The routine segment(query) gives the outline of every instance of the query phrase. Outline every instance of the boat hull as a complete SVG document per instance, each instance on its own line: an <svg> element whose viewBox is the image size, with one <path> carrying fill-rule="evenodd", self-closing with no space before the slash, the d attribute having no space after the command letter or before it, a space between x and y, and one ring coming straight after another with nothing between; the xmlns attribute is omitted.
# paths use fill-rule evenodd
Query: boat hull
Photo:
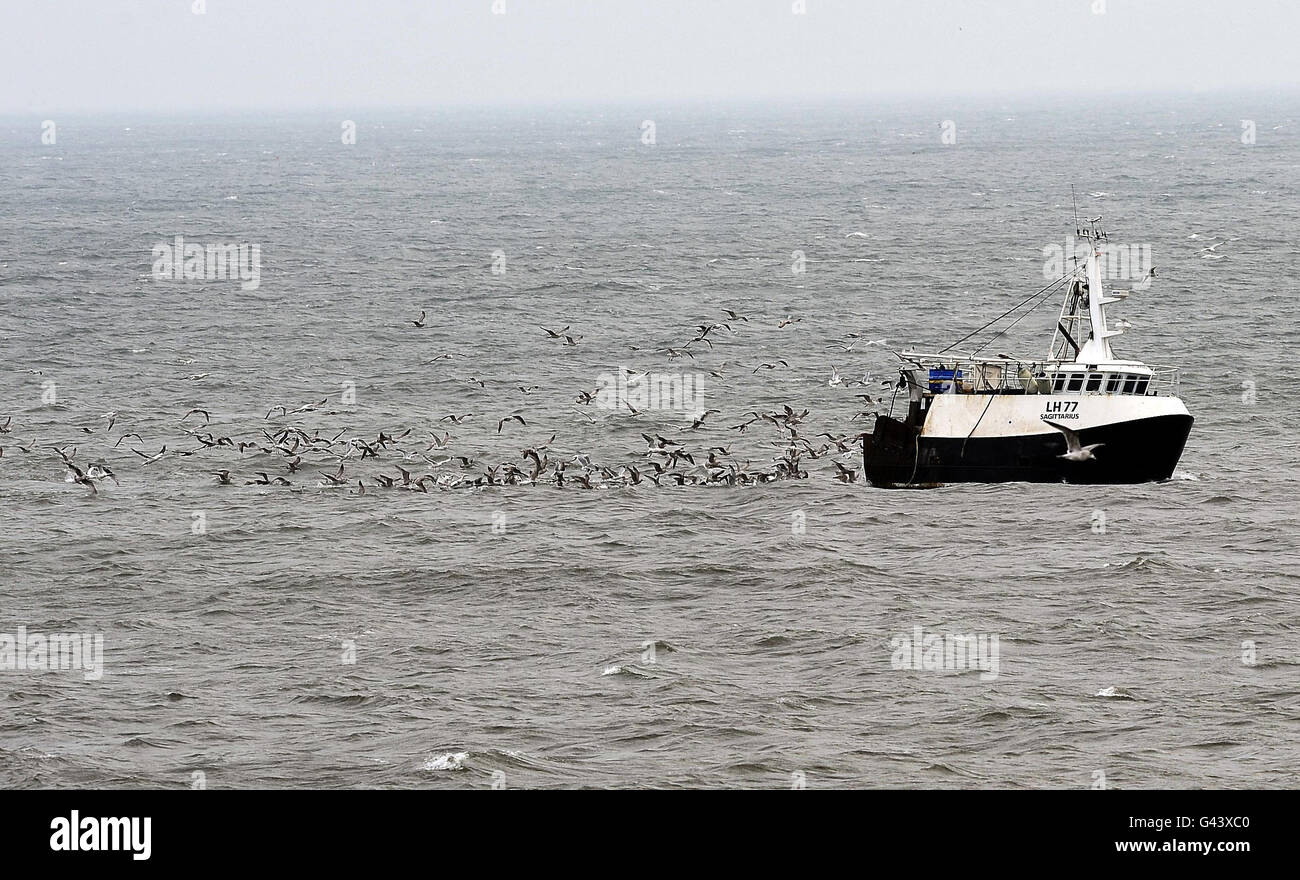
<svg viewBox="0 0 1300 880"><path fill-rule="evenodd" d="M878 421L875 433L864 438L864 472L873 485L892 488L926 487L965 482L1059 482L1085 484L1132 484L1170 479L1179 461L1194 421L1192 416L1182 412L1077 427L1081 445L1101 443L1092 460L1076 462L1059 457L1067 451L1067 441L1061 432L963 436L933 436L914 429L903 422L882 417Z"/></svg>

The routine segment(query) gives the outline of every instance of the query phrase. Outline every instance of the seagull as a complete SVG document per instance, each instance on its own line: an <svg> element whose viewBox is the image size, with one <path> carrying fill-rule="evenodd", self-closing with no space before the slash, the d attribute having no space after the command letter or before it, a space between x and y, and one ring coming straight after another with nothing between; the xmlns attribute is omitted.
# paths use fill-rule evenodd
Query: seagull
<svg viewBox="0 0 1300 880"><path fill-rule="evenodd" d="M829 387L836 387L843 384L843 380L838 372L837 368L833 366L832 369L832 375L827 383Z"/></svg>
<svg viewBox="0 0 1300 880"><path fill-rule="evenodd" d="M146 465L156 462L164 457L167 449L167 447L164 443L159 452L151 456L141 451L132 449L131 451L143 458L145 466Z"/></svg>
<svg viewBox="0 0 1300 880"><path fill-rule="evenodd" d="M723 309L722 311L731 321L743 321L748 322L749 318L730 309Z"/></svg>
<svg viewBox="0 0 1300 880"><path fill-rule="evenodd" d="M802 321L802 318L794 318L788 315L786 318L778 322L778 329L783 328L794 323Z"/></svg>
<svg viewBox="0 0 1300 880"><path fill-rule="evenodd" d="M504 425L508 422L513 421L517 421L522 425L526 427L527 425L523 417L516 415L512 415L502 419L498 423L497 434L501 433Z"/></svg>
<svg viewBox="0 0 1300 880"><path fill-rule="evenodd" d="M426 313L423 309L420 313L419 318L410 322L417 328L423 328L425 325L426 317Z"/></svg>
<svg viewBox="0 0 1300 880"><path fill-rule="evenodd" d="M309 403L302 406L287 414L296 414L306 412L313 411L325 405L328 401L328 396L317 403Z"/></svg>
<svg viewBox="0 0 1300 880"><path fill-rule="evenodd" d="M779 360L775 363L771 363L765 362L761 364L752 371L756 374L761 369L766 369L771 370L775 369L777 364L788 367L788 363L783 360Z"/></svg>
<svg viewBox="0 0 1300 880"><path fill-rule="evenodd" d="M526 448L523 452L521 457L531 459L534 463L534 469L530 477L531 480L536 481L540 473L544 470L546 466L542 461L535 450Z"/></svg>
<svg viewBox="0 0 1300 880"><path fill-rule="evenodd" d="M565 333L571 328L567 325L558 331L543 327L539 328L544 330L548 337L548 338L557 339L563 338Z"/></svg>
<svg viewBox="0 0 1300 880"><path fill-rule="evenodd" d="M1092 451L1106 444L1099 443L1082 446L1077 432L1058 423L1048 420L1043 420L1049 425L1063 434L1067 443L1067 452L1056 457L1075 462L1096 460Z"/></svg>
<svg viewBox="0 0 1300 880"><path fill-rule="evenodd" d="M207 425L210 421L210 414L205 410L197 408L191 409L181 417L179 421L184 422L190 415L199 414L203 416Z"/></svg>
<svg viewBox="0 0 1300 880"><path fill-rule="evenodd" d="M712 414L719 413L721 410L713 409L707 409L692 421L691 429L697 429L702 426L709 415Z"/></svg>
<svg viewBox="0 0 1300 880"><path fill-rule="evenodd" d="M70 470L68 477L69 481L89 487L94 495L98 494L96 486L91 478L74 465L68 463Z"/></svg>
<svg viewBox="0 0 1300 880"><path fill-rule="evenodd" d="M90 465L87 469L87 476L101 480L105 478L111 479L115 484L120 485L120 484L112 470L101 460Z"/></svg>

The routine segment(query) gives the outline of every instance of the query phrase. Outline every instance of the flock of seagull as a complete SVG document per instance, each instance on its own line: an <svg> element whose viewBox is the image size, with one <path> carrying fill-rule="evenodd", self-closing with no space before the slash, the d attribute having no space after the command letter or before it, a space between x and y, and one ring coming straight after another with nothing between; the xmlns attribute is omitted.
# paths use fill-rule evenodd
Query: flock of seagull
<svg viewBox="0 0 1300 880"><path fill-rule="evenodd" d="M0 463L7 454L48 455L64 469L66 482L81 486L96 496L106 480L118 486L123 460L145 469L169 458L215 460L208 471L216 485L312 488L356 494L389 490L423 492L479 487L548 485L557 488L591 489L641 486L736 486L810 477L809 462L824 459L834 480L858 483L863 433L805 433L809 411L782 404L778 408L750 410L726 429L738 437L751 430L768 432L762 443L773 451L765 461L757 462L732 453L733 442L711 442L693 437L719 409L686 413L684 425L640 432L645 447L616 462L600 463L578 450L560 450L554 433L546 442L517 446L518 456L495 461L460 449L451 431L476 418L473 413L452 412L439 419L439 430L403 426L360 436L344 429L311 427L309 423L331 413L329 396L302 405L273 405L253 430L226 431L208 408L193 407L175 418L180 436L153 448L115 412L103 413L101 425L77 427L86 438L76 443L18 442L12 414L0 422ZM713 346L713 337L751 319L732 310L722 310L726 320L700 324L688 342L655 350L670 359L695 358L692 347ZM833 367L827 386L871 389L855 396L864 403L850 421L877 416L876 408L895 385L889 380L846 379ZM529 423L516 411L488 421L501 439ZM546 340L563 345L579 345L584 337L567 326L559 329L540 327ZM859 344L884 347L886 340L865 340L861 334L851 333L833 345L846 353ZM760 362L750 374L789 366L785 359ZM592 405L596 392L578 391L574 403ZM422 311L417 319L407 320L408 329L424 329L427 315ZM107 438L114 441L94 459L85 450L104 445ZM540 389L538 385L519 385L516 389L526 396ZM117 454L113 464L106 460L124 445L135 458ZM788 316L776 325L782 329L802 319ZM573 410L592 424L596 420L582 409ZM632 417L642 412L623 400ZM721 379L726 362L710 374ZM484 388L484 381L470 376L468 381ZM452 358L445 353L424 364Z"/></svg>

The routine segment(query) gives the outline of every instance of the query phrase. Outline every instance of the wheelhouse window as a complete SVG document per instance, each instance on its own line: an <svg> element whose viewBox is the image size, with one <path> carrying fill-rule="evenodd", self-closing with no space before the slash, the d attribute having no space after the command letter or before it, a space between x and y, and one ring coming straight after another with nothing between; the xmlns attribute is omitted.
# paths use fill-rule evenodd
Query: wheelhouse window
<svg viewBox="0 0 1300 880"><path fill-rule="evenodd" d="M1051 375L1051 389L1054 393L1083 391L1141 395L1152 393L1151 377L1137 374L1090 372L1058 372Z"/></svg>

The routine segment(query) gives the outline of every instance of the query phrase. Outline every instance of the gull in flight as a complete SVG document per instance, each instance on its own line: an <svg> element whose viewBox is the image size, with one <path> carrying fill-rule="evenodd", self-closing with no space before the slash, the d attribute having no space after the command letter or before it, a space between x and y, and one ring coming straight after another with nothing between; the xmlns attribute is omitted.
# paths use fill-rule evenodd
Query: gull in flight
<svg viewBox="0 0 1300 880"><path fill-rule="evenodd" d="M1078 433L1063 425L1049 420L1043 420L1049 425L1063 434L1067 443L1067 452L1056 457L1075 462L1096 460L1092 451L1105 445L1101 443L1090 444L1085 446L1081 444Z"/></svg>
<svg viewBox="0 0 1300 880"><path fill-rule="evenodd" d="M505 424L512 421L516 421L520 424L526 427L528 425L520 415L512 415L502 419L498 423L497 434L500 434Z"/></svg>

